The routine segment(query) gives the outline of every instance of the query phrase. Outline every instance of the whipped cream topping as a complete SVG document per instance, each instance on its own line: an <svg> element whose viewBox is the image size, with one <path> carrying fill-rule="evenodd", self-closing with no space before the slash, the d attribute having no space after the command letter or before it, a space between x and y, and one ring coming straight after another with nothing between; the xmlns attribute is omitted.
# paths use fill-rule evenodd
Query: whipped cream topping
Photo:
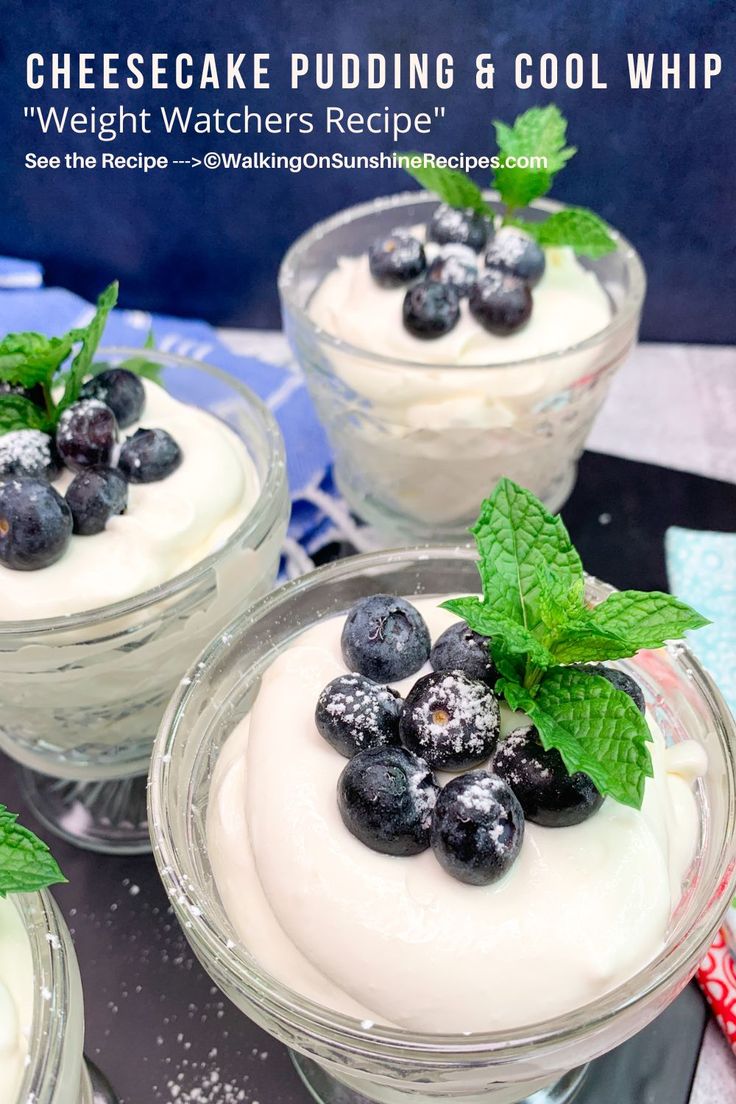
<svg viewBox="0 0 736 1104"><path fill-rule="evenodd" d="M265 674L253 708L224 745L213 776L207 822L208 853L221 901L238 938L269 973L310 999L356 1018L427 1032L493 1031L520 1026L581 1007L630 977L659 953L699 838L699 820L691 782L706 769L702 748L689 742L669 749L650 715L654 769L641 812L607 799L595 815L574 828L550 829L527 822L520 856L506 878L487 887L466 886L444 872L430 851L408 859L377 854L360 843L343 826L336 804L336 782L346 762L317 732L313 717L318 694L330 680L345 672L340 646L342 617L317 623L277 658ZM441 598L416 601L435 639L456 618L436 605ZM503 710L503 733L525 721ZM403 696L425 670L395 686Z"/></svg>
<svg viewBox="0 0 736 1104"><path fill-rule="evenodd" d="M30 944L20 916L10 898L0 899L0 1104L16 1104L25 1066L33 1012L33 968Z"/></svg>
<svg viewBox="0 0 736 1104"><path fill-rule="evenodd" d="M316 337L306 363L308 378L315 375L314 394L335 455L338 484L354 510L375 524L427 539L467 530L477 506L501 476L509 476L556 509L574 477L574 466L612 375L635 337L636 320L619 330L607 328L613 313L612 301L594 273L583 266L568 247L546 249L546 271L532 293L533 313L525 326L509 336L490 335L470 315L467 299L461 301L459 322L447 335L424 341L406 331L401 315L405 289L382 289L371 277L367 254L339 258L313 294L308 310L315 326L346 344L332 346ZM325 386L331 372L339 380L335 387ZM440 247L427 242L429 259ZM413 230L424 238L423 226Z"/></svg>
<svg viewBox="0 0 736 1104"><path fill-rule="evenodd" d="M255 504L260 490L256 468L243 443L229 427L205 410L179 401L156 384L144 379L146 400L141 420L120 432L121 442L141 427L166 429L182 448L183 458L177 470L160 482L129 484L127 512L111 518L103 532L93 536L73 536L64 555L55 564L37 571L21 572L0 567L0 620L20 620L51 617L86 611L135 596L182 573L220 547L240 525ZM53 484L62 495L74 476L66 469Z"/></svg>
<svg viewBox="0 0 736 1104"><path fill-rule="evenodd" d="M385 289L371 277L367 253L354 257L342 257L317 289L310 304L310 316L326 332L366 352L432 365L493 365L518 361L566 349L604 329L611 318L611 307L607 294L592 271L585 269L569 247L546 248L546 269L539 283L532 291L533 307L531 318L525 326L509 336L498 336L485 331L470 313L467 298L462 298L460 320L450 332L436 339L422 340L408 332L402 323L402 307L407 287ZM429 241L424 247L429 264L441 247ZM411 233L424 240L424 227L414 227ZM482 255L477 258L482 273Z"/></svg>

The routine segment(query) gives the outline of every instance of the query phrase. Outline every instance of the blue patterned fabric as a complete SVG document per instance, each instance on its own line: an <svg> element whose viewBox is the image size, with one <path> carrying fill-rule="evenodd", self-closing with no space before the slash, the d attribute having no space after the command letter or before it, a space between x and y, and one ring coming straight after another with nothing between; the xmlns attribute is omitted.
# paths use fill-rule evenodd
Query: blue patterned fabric
<svg viewBox="0 0 736 1104"><path fill-rule="evenodd" d="M152 326L157 350L207 361L241 379L269 406L278 421L286 443L292 514L284 564L284 573L291 576L311 567L311 555L334 537L343 536L344 523L350 523L347 511L336 495L331 475L329 447L297 366L280 367L252 357L236 355L227 349L214 330L206 323L135 311L115 310L109 318L103 344L141 346ZM31 262L0 258L0 332L35 330L52 336L88 322L94 308L80 297L62 289L44 287L41 266Z"/></svg>
<svg viewBox="0 0 736 1104"><path fill-rule="evenodd" d="M697 531L673 527L666 534L667 567L671 591L714 622L693 635L689 643L711 673L732 710L736 715L736 533Z"/></svg>

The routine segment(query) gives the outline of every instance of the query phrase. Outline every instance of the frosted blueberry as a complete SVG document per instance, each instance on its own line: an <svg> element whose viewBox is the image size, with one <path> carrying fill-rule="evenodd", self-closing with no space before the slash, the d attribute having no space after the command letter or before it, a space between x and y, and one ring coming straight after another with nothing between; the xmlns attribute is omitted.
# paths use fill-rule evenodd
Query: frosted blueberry
<svg viewBox="0 0 736 1104"><path fill-rule="evenodd" d="M442 789L435 807L430 844L438 861L447 872L460 881L473 885L486 885L496 881L509 870L518 856L524 837L524 814L517 798L505 782L488 771L476 770L454 778Z"/></svg>
<svg viewBox="0 0 736 1104"><path fill-rule="evenodd" d="M344 824L353 835L371 849L386 854L400 856L416 855L429 847L433 812L438 794L438 786L426 763L405 749L398 747L375 747L357 753L347 764L338 781L338 807Z"/></svg>
<svg viewBox="0 0 736 1104"><path fill-rule="evenodd" d="M527 819L543 826L553 828L566 827L580 823L595 813L601 806L603 798L588 775L582 772L569 774L557 749L544 750L535 727L528 725L517 728L509 734L499 747L493 761L494 772L506 781L518 798Z"/></svg>
<svg viewBox="0 0 736 1104"><path fill-rule="evenodd" d="M419 679L407 695L400 722L400 735L405 746L424 758L433 769L459 770L476 765L489 758L495 750L499 734L500 710L496 696L486 683L470 678L461 670L433 671Z"/></svg>
<svg viewBox="0 0 736 1104"><path fill-rule="evenodd" d="M352 673L339 676L331 681L320 694L315 711L315 723L320 734L341 754L348 758L360 751L374 746L399 745L399 719L403 703L399 694L389 687L378 684L359 674Z"/></svg>

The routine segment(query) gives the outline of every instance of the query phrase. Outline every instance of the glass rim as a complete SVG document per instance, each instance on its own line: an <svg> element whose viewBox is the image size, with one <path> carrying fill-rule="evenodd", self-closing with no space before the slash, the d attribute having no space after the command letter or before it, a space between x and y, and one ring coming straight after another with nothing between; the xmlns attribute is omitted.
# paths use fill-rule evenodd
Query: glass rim
<svg viewBox="0 0 736 1104"><path fill-rule="evenodd" d="M705 702L727 762L727 829L719 846L716 866L722 873L719 883L707 887L700 913L708 918L671 946L666 945L654 959L624 982L579 1009L506 1031L432 1034L379 1025L366 1029L358 1019L330 1009L303 996L262 968L248 949L226 936L206 915L198 886L179 867L169 803L165 799L172 773L173 749L182 743L182 720L192 699L196 701L198 681L251 625L268 617L295 593L353 576L359 570L412 562L418 559L476 560L476 550L469 546L430 544L365 553L328 564L275 589L236 619L203 652L169 702L156 739L149 782L149 812L154 856L168 896L197 948L204 948L232 992L245 992L248 1001L276 1017L330 1041L371 1053L417 1054L426 1059L463 1060L485 1054L493 1060L520 1058L528 1049L554 1045L592 1032L632 1007L638 1006L668 986L672 980L692 971L717 932L724 911L723 900L729 900L736 889L736 771L732 750L736 743L736 723L711 677L681 641L666 645L667 652L686 666L699 694ZM614 589L591 576L585 576L589 586Z"/></svg>
<svg viewBox="0 0 736 1104"><path fill-rule="evenodd" d="M57 905L47 889L34 893L12 895L11 899L16 906L23 922L30 943L33 965L33 1007L31 1031L28 1043L28 1062L18 1101L44 1101L52 1098L63 1060L70 1005L73 989L69 957L71 949L71 938L62 919ZM80 1048L80 1070L83 1054ZM80 1022L84 1018L80 1008Z"/></svg>
<svg viewBox="0 0 736 1104"><path fill-rule="evenodd" d="M0 619L0 639L21 634L29 636L70 629L92 627L128 614L134 614L180 593L224 559L232 549L246 538L259 535L271 512L272 505L282 491L286 494L286 460L284 444L277 421L266 404L245 384L229 373L207 362L170 353L125 346L102 346L97 355L101 357L128 357L145 355L146 359L163 364L199 370L227 385L246 402L259 421L267 447L267 474L256 501L244 519L221 546L183 572L136 595L80 612L33 619L9 620Z"/></svg>
<svg viewBox="0 0 736 1104"><path fill-rule="evenodd" d="M475 364L431 363L377 353L345 341L316 324L306 309L297 302L295 293L296 273L301 258L313 244L332 231L373 213L418 203L438 203L438 199L425 191L404 191L391 196L382 196L344 209L312 226L289 247L279 267L278 288L283 304L302 326L335 351L378 365L397 367L411 371L456 371L460 368L465 371L520 370L536 365L552 364L562 358L587 351L615 334L640 312L646 291L646 275L642 260L635 248L618 230L606 223L606 228L615 241L630 277L630 285L620 308L615 309L613 316L607 326L586 338L563 348L539 355L508 361ZM528 208L553 213L566 209L567 205L547 198L532 201ZM486 189L483 196L490 201L499 201L498 192Z"/></svg>

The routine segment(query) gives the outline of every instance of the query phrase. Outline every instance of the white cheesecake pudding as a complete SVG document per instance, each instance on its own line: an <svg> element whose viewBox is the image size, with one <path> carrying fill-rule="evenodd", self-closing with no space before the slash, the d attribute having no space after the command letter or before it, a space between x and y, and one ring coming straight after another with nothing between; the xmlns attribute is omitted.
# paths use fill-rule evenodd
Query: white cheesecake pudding
<svg viewBox="0 0 736 1104"><path fill-rule="evenodd" d="M593 272L582 265L570 247L545 249L546 267L539 282L532 291L533 309L526 325L503 337L483 329L470 313L467 296L460 299L458 322L449 332L428 341L414 336L402 322L402 307L407 287L382 287L371 275L368 254L341 258L316 291L309 310L314 321L328 333L357 348L382 357L425 365L492 366L529 360L569 348L600 332L611 321L611 300ZM453 373L451 380L440 381L435 374L400 370L404 404L408 409L433 386L445 403L462 402L463 396L477 387L488 403L509 393L509 387L497 370L484 373ZM575 369L568 363L563 371L533 372L525 392L528 400L545 395L569 381ZM412 227L411 235L422 241L428 266L448 247L425 241L424 227ZM370 377L357 382L351 373L347 380L371 397L377 397ZM481 256L475 260L481 277L487 269ZM457 257L471 251L462 246L455 248ZM443 412L438 408L436 426Z"/></svg>
<svg viewBox="0 0 736 1104"><path fill-rule="evenodd" d="M0 899L0 1104L17 1104L19 1091L26 1065L33 1012L33 967L30 943L20 915L10 898Z"/></svg>
<svg viewBox="0 0 736 1104"><path fill-rule="evenodd" d="M3 687L0 748L55 786L54 778L97 781L146 774L154 735L170 695L194 657L242 608L274 586L290 509L282 442L276 421L247 388L207 364L150 352L150 363L161 368L164 388L124 367L136 359L132 354L116 366L98 365L69 406L51 412L57 421L47 432L26 427L0 435L0 674ZM149 846L144 805L100 799L99 826L71 789L68 805L38 796L39 813L66 834L98 832L102 848L109 836L122 839L132 824L138 849ZM29 401L4 396L0 388L0 406ZM121 826L110 823L109 809L120 810ZM63 391L55 382L50 394L59 402Z"/></svg>
<svg viewBox="0 0 736 1104"><path fill-rule="evenodd" d="M348 762L322 736L315 723L315 704L326 685L348 671L341 644L345 618L329 618L304 632L265 672L254 705L223 746L211 783L206 842L217 889L236 936L272 976L318 1004L361 1019L429 1033L490 1031L514 1028L577 1009L626 980L655 957L665 944L669 921L699 841L699 820L691 784L706 766L700 745L684 742L668 749L650 713L654 770L640 811L606 798L587 819L568 827L544 827L527 819L515 865L490 885L466 884L450 876L430 848L407 857L373 851L347 829L336 800L338 781ZM433 598L414 601L434 640L457 619ZM404 697L418 678L431 670L428 663L409 678L391 683ZM502 710L501 737L525 719Z"/></svg>
<svg viewBox="0 0 736 1104"><path fill-rule="evenodd" d="M72 536L61 558L37 571L6 570L0 565L0 607L2 620L28 620L76 613L101 607L142 593L181 574L222 546L249 514L260 493L258 473L245 445L225 423L203 409L178 401L161 386L145 380L145 404L139 419L119 432L121 444L142 427L154 427L168 432L181 448L181 461L176 469L161 480L129 483L126 511L108 518L104 530L93 535ZM64 496L75 474L64 467L52 485Z"/></svg>
<svg viewBox="0 0 736 1104"><path fill-rule="evenodd" d="M634 342L645 281L637 255L623 239L610 237L611 252L594 260L577 255L569 245L536 246L537 268L522 279L524 236L511 226L487 227L472 248L457 237L440 239L434 222L443 210L430 198L411 193L348 210L317 226L291 249L282 266L281 285L285 326L334 452L337 484L354 512L394 540L454 538L466 532L478 500L504 475L533 491L551 510L559 509L574 484L575 465L612 377ZM396 255L408 258L404 268L393 265ZM564 211L557 205L545 206L545 213Z"/></svg>

